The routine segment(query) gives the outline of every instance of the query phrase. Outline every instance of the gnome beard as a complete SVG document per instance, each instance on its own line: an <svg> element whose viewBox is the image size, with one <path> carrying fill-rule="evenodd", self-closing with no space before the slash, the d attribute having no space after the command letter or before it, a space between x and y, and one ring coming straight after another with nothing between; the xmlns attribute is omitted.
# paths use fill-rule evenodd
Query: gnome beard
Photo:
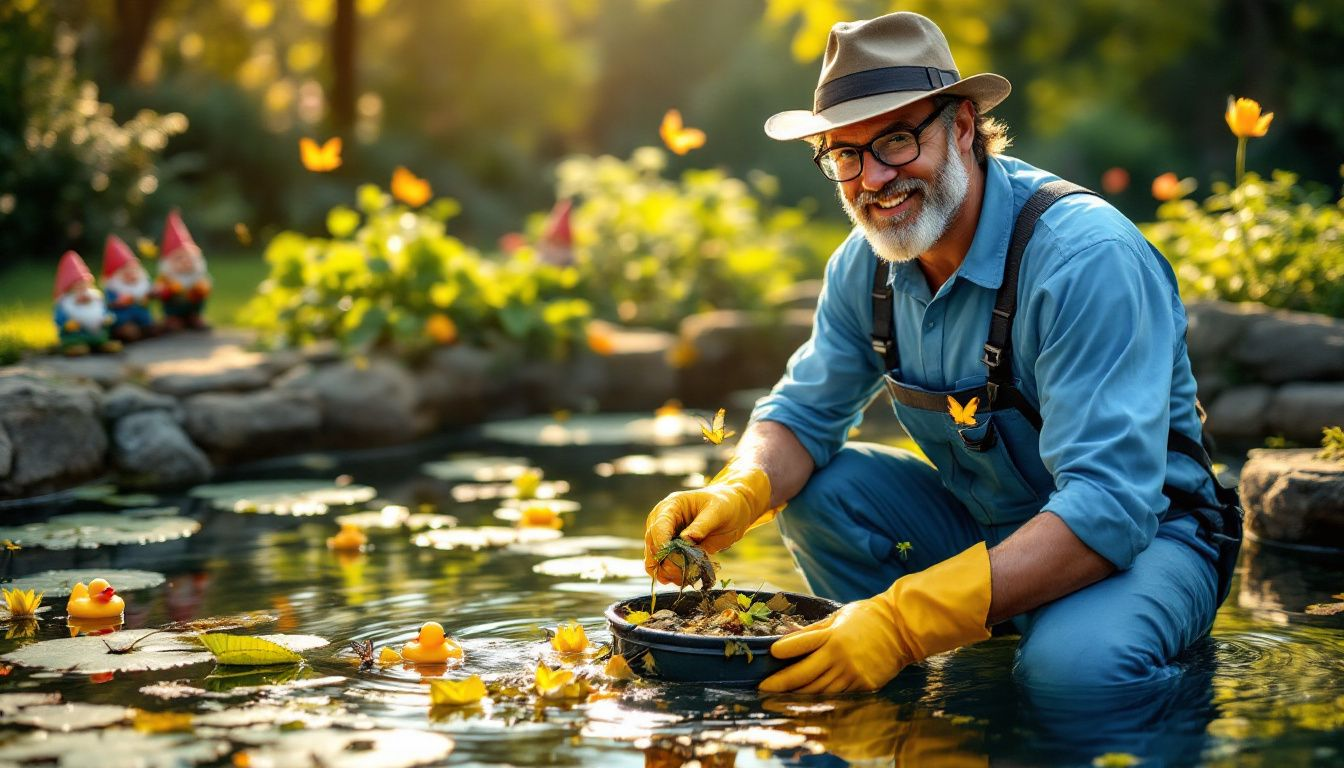
<svg viewBox="0 0 1344 768"><path fill-rule="evenodd" d="M76 288L61 296L57 303L63 313L78 324L83 331L95 333L102 331L106 310L102 293L94 288Z"/></svg>
<svg viewBox="0 0 1344 768"><path fill-rule="evenodd" d="M197 255L189 252L181 252L165 260L161 275L180 286L184 290L188 290L200 283L206 276L204 259Z"/></svg>
<svg viewBox="0 0 1344 768"><path fill-rule="evenodd" d="M120 270L104 284L106 288L114 292L120 297L128 297L136 303L144 303L149 293L151 284L147 274L142 268L133 268L127 267Z"/></svg>

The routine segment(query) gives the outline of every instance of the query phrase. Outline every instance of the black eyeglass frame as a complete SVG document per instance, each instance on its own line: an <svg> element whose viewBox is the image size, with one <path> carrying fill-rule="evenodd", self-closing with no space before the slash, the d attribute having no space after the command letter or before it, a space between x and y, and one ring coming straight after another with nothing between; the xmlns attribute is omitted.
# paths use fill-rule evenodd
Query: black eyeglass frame
<svg viewBox="0 0 1344 768"><path fill-rule="evenodd" d="M837 183L850 181L862 175L866 155L870 154L880 163L891 168L898 168L913 162L922 155L921 133L946 111L947 107L959 103L957 99L941 100L925 119L911 129L903 128L883 131L871 141L863 145L841 144L829 146L813 155L813 161L827 179ZM915 148L915 155L908 160L894 165L882 159L875 148L875 144L899 133L907 133L911 135ZM824 156L838 149L850 149L859 150L859 163L857 171L852 175L845 178L836 179L827 174L822 162Z"/></svg>

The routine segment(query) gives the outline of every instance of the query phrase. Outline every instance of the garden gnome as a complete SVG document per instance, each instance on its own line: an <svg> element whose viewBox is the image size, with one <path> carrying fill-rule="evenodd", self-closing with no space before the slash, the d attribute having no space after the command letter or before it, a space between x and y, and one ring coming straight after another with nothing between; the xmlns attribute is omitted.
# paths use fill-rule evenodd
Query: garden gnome
<svg viewBox="0 0 1344 768"><path fill-rule="evenodd" d="M123 342L132 342L154 333L155 327L149 307L151 283L147 273L126 243L115 235L109 235L105 245L102 273L104 293L107 305L114 318L111 333L112 337Z"/></svg>
<svg viewBox="0 0 1344 768"><path fill-rule="evenodd" d="M95 286L94 277L80 256L75 251L67 251L59 262L54 290L54 317L58 331L60 347L65 354L73 356L86 354L92 349L105 352L114 352L120 349L120 343L109 339L108 330L114 319L107 310L102 293Z"/></svg>
<svg viewBox="0 0 1344 768"><path fill-rule="evenodd" d="M164 327L168 330L195 329L208 329L201 316L205 301L211 289L211 283L201 249L193 241L178 212L174 210L168 216L161 245L160 268L154 291L162 303Z"/></svg>
<svg viewBox="0 0 1344 768"><path fill-rule="evenodd" d="M550 213L542 233L539 249L542 260L560 266L567 266L574 262L572 229L571 222L572 200L566 199L557 202Z"/></svg>

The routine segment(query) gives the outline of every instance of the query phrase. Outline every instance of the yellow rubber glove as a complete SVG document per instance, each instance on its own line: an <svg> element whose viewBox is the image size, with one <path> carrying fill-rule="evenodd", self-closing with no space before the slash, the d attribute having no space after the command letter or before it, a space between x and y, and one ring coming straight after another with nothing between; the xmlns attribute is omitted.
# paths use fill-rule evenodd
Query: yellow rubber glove
<svg viewBox="0 0 1344 768"><path fill-rule="evenodd" d="M674 557L658 564L655 554L673 538L678 536L699 545L708 555L723 550L740 539L748 530L771 520L783 506L772 509L768 508L771 491L769 478L760 467L737 464L731 460L704 488L673 493L654 507L646 520L645 541L645 571L663 583L683 584L684 576Z"/></svg>
<svg viewBox="0 0 1344 768"><path fill-rule="evenodd" d="M990 638L986 625L991 598L991 586L988 550L983 542L926 570L901 577L884 593L848 604L825 620L776 641L771 647L772 656L783 659L807 656L764 680L759 687L762 692L836 693L879 689L897 675L906 665L941 652Z"/></svg>

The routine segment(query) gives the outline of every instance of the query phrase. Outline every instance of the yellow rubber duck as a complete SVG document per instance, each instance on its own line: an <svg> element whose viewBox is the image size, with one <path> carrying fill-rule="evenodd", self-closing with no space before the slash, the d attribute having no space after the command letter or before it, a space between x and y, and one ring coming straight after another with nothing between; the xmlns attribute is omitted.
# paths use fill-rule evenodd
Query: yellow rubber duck
<svg viewBox="0 0 1344 768"><path fill-rule="evenodd" d="M444 663L450 659L463 659L463 651L460 645L450 638L446 637L442 626L436 622L425 622L415 640L406 643L401 650L401 655L404 660L416 663Z"/></svg>
<svg viewBox="0 0 1344 768"><path fill-rule="evenodd" d="M121 617L125 608L124 600L120 597L105 579L95 578L87 586L81 582L75 584L67 604L68 617L79 619L104 619Z"/></svg>
<svg viewBox="0 0 1344 768"><path fill-rule="evenodd" d="M367 537L358 526L350 524L342 524L339 533L327 539L327 545L330 549L340 551L353 551L363 549L367 543Z"/></svg>

